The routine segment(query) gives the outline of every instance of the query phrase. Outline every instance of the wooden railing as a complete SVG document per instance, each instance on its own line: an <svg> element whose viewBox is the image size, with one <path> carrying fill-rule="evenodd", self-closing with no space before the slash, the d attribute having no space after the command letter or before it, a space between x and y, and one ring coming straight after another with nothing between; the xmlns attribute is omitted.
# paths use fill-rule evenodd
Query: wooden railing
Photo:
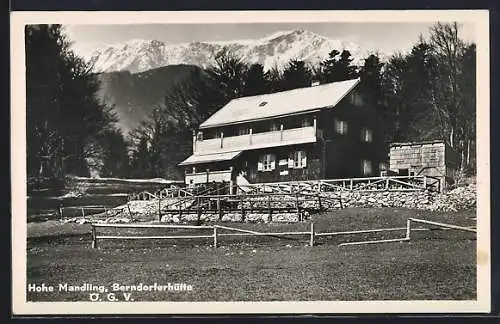
<svg viewBox="0 0 500 324"><path fill-rule="evenodd" d="M186 184L197 184L201 183L220 182L224 182L222 181L228 182L231 180L232 170L224 170L220 171L210 171L194 173L186 173L185 176Z"/></svg>
<svg viewBox="0 0 500 324"><path fill-rule="evenodd" d="M285 145L289 143L297 144L315 142L317 137L316 129L313 125L309 127L305 127L279 130L259 133L210 139L198 140L196 141L194 154L204 154L228 152L242 150L257 149L265 147Z"/></svg>
<svg viewBox="0 0 500 324"><path fill-rule="evenodd" d="M165 188L160 190L153 193L146 191L142 191L138 193L133 193L128 196L128 201L139 200L153 200L165 198L172 198L192 196L193 194L184 188L176 187L169 188Z"/></svg>
<svg viewBox="0 0 500 324"><path fill-rule="evenodd" d="M242 187L253 192L286 192L290 193L336 191L418 191L427 190L437 192L441 192L441 182L439 178L428 176L387 176L384 177L350 178L341 179L307 180L269 183L256 183L243 185Z"/></svg>
<svg viewBox="0 0 500 324"><path fill-rule="evenodd" d="M309 246L315 246L318 238L338 237L378 233L396 233L401 232L405 236L389 239L385 239L362 241L350 241L338 244L339 247L344 246L386 243L409 241L411 240L411 233L418 231L428 231L430 228L412 228L411 223L420 223L444 229L455 230L477 233L477 229L473 227L458 226L453 224L448 224L425 220L421 219L409 218L405 227L379 228L373 228L357 230L330 232L315 232L315 224L311 222L309 231L266 232L238 228L233 226L211 225L206 226L200 225L196 225L144 224L101 224L95 223L91 225L92 248L98 248L98 240L122 239L123 240L160 240L169 239L180 240L209 239L214 241L212 247L217 248L220 243L218 239L222 237L239 236L265 236L283 238L294 236L307 236ZM192 232L178 235L138 235L134 232L133 235L117 234L118 230L123 228L132 229L136 231L148 229L178 230L187 230ZM97 229L112 228L114 234L99 233ZM191 233L197 231L202 233ZM471 235L470 239L475 239Z"/></svg>
<svg viewBox="0 0 500 324"><path fill-rule="evenodd" d="M221 220L224 214L234 212L241 214L243 222L247 213L269 214L268 220L272 221L273 214L278 213L296 213L299 220L303 220L305 211L310 212L326 210L327 205L338 204L340 208L343 208L341 197L326 197L319 194L283 193L255 193L253 194L221 195L202 195L183 198L167 206L158 209L159 219L161 220L162 214L177 214L181 220L182 215L189 214L197 214L199 220L202 214L217 214Z"/></svg>

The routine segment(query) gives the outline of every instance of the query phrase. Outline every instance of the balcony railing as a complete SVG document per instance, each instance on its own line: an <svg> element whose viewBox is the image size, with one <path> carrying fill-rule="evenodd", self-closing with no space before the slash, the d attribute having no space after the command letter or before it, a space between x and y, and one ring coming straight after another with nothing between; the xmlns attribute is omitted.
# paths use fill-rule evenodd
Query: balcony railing
<svg viewBox="0 0 500 324"><path fill-rule="evenodd" d="M231 177L232 171L230 168L229 170L215 171L210 171L195 173L186 173L185 178L186 184L210 183L213 182L231 182Z"/></svg>
<svg viewBox="0 0 500 324"><path fill-rule="evenodd" d="M196 142L194 146L194 154L205 154L229 152L234 151L256 149L270 147L316 142L319 131L316 131L316 127L311 126L309 127L305 127L251 134L218 138L214 139L207 139Z"/></svg>

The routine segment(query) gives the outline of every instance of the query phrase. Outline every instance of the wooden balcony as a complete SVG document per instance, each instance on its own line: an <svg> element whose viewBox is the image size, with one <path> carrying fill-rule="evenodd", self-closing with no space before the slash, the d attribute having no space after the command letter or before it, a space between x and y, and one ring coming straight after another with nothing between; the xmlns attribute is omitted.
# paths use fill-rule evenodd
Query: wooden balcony
<svg viewBox="0 0 500 324"><path fill-rule="evenodd" d="M256 149L306 143L312 143L317 141L318 134L320 134L319 130L317 131L315 126L309 126L311 127L306 127L287 129L282 129L277 131L273 131L236 136L224 137L212 139L198 140L194 142L194 154L206 154L221 153L235 151Z"/></svg>

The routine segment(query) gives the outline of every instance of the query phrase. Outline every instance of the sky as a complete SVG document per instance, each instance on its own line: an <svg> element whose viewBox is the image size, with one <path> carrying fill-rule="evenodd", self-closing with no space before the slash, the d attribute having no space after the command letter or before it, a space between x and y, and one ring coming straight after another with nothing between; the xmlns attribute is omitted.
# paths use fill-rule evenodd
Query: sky
<svg viewBox="0 0 500 324"><path fill-rule="evenodd" d="M172 44L200 41L211 41L249 39L260 38L278 31L291 30L305 30L334 39L339 39L356 43L365 49L391 54L398 51L406 51L417 41L420 35L427 36L429 29L434 23L424 23L420 22L410 23L385 23L381 22L375 23L325 23L248 23L236 24L232 23L176 24L143 24L121 25L65 25L68 37L74 42L73 48L82 55L87 55L97 47L118 43L133 39L153 39ZM468 41L474 41L474 33L473 24L461 24L460 37Z"/></svg>

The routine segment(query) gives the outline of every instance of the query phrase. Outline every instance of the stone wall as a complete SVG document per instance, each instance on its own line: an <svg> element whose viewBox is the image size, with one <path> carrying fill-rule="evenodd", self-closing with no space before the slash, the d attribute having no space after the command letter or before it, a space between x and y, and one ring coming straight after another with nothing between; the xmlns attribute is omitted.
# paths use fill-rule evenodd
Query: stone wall
<svg viewBox="0 0 500 324"><path fill-rule="evenodd" d="M446 211L453 211L476 208L476 184L471 184L466 186L460 187L443 194L427 191L346 191L340 193L342 200L342 208L403 208ZM296 212L273 214L270 218L268 213L247 213L243 219L241 213L232 213L224 214L221 220L225 222L296 222L300 220ZM135 219L141 221L158 220L157 202L153 201L140 202L131 202L129 206ZM340 192L322 192L321 205L329 210L337 210L341 208L339 201L335 199ZM196 222L198 217L192 214L184 214L180 219L177 213L163 214L161 221L169 223ZM121 206L123 210L115 217L105 220L105 222L130 222L126 208ZM219 221L219 216L214 214L203 214L200 219L201 222ZM272 203L281 205L278 207L289 207L294 206L295 200L291 198ZM267 199L261 198L255 198L251 205L255 207L260 205L267 206ZM300 207L318 207L319 201L302 201ZM78 218L66 221L79 221ZM83 221L91 221L90 217ZM249 207L246 202L244 207Z"/></svg>
<svg viewBox="0 0 500 324"><path fill-rule="evenodd" d="M375 191L371 192L353 191L351 192L343 192L341 195L343 208L356 207L363 207L372 208L385 207L423 209L427 209L438 195L439 194L427 191ZM340 203L337 203L333 206L329 206L336 209L340 207ZM331 195L335 197L336 193Z"/></svg>

